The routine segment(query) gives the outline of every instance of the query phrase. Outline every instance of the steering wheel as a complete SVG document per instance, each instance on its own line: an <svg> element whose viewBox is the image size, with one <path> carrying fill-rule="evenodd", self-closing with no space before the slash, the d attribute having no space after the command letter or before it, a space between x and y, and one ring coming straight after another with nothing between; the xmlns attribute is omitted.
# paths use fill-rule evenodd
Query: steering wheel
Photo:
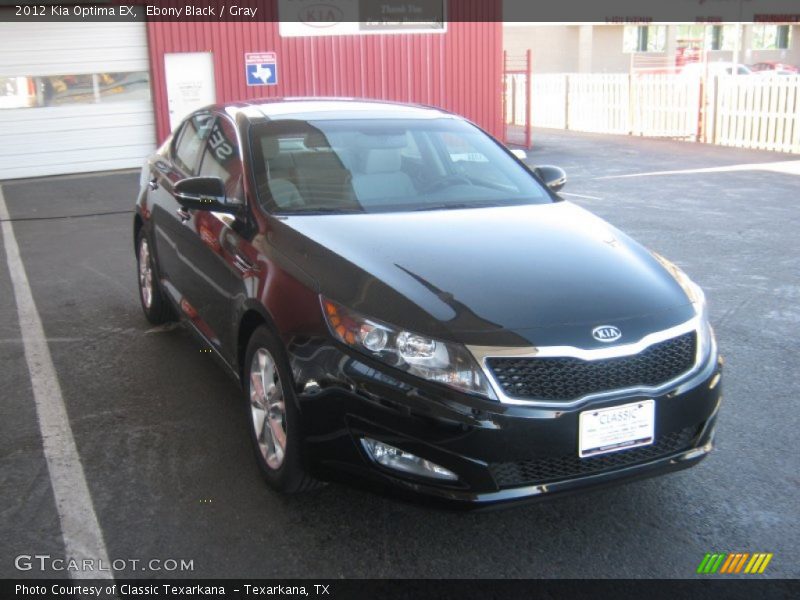
<svg viewBox="0 0 800 600"><path fill-rule="evenodd" d="M458 174L451 174L429 182L421 186L420 191L423 193L436 191L445 187L449 184L462 183L469 185L473 185L472 183L466 175Z"/></svg>

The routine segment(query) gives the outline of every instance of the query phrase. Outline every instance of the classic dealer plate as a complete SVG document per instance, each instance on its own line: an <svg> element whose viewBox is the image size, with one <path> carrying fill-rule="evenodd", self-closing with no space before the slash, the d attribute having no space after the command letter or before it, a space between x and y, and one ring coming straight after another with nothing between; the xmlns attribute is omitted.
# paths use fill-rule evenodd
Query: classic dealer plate
<svg viewBox="0 0 800 600"><path fill-rule="evenodd" d="M654 440L655 400L643 400L628 404L601 409L582 411L579 416L579 457L587 457L652 444Z"/></svg>

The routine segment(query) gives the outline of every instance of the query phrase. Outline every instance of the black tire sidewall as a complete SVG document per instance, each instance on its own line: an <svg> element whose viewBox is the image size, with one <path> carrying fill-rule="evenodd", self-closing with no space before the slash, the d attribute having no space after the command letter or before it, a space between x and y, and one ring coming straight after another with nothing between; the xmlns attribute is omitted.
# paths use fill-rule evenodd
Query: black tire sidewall
<svg viewBox="0 0 800 600"><path fill-rule="evenodd" d="M248 343L243 370L243 378L244 404L249 432L257 463L268 484L275 490L289 493L297 491L303 484L305 473L302 463L301 450L302 442L299 410L297 406L291 376L285 351L271 330L266 326L262 325L253 332ZM257 441L250 406L250 378L252 358L260 347L266 349L275 361L284 397L286 416L286 444L284 460L278 469L271 468L266 462L260 451Z"/></svg>

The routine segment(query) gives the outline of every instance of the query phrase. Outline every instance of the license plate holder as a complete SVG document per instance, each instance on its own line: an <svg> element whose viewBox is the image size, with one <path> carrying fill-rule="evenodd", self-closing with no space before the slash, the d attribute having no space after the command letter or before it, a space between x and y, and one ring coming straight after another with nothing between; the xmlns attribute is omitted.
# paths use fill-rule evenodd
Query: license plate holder
<svg viewBox="0 0 800 600"><path fill-rule="evenodd" d="M652 444L654 440L655 426L655 400L648 399L622 405L582 411L579 415L579 428L578 443L579 457L586 458Z"/></svg>

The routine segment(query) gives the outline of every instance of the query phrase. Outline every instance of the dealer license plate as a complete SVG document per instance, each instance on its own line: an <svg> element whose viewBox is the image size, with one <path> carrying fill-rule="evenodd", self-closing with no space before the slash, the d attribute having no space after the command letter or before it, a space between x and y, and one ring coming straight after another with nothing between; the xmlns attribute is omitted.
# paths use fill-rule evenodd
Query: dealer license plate
<svg viewBox="0 0 800 600"><path fill-rule="evenodd" d="M579 457L588 457L652 444L654 440L655 402L651 399L613 407L583 411L579 415Z"/></svg>

